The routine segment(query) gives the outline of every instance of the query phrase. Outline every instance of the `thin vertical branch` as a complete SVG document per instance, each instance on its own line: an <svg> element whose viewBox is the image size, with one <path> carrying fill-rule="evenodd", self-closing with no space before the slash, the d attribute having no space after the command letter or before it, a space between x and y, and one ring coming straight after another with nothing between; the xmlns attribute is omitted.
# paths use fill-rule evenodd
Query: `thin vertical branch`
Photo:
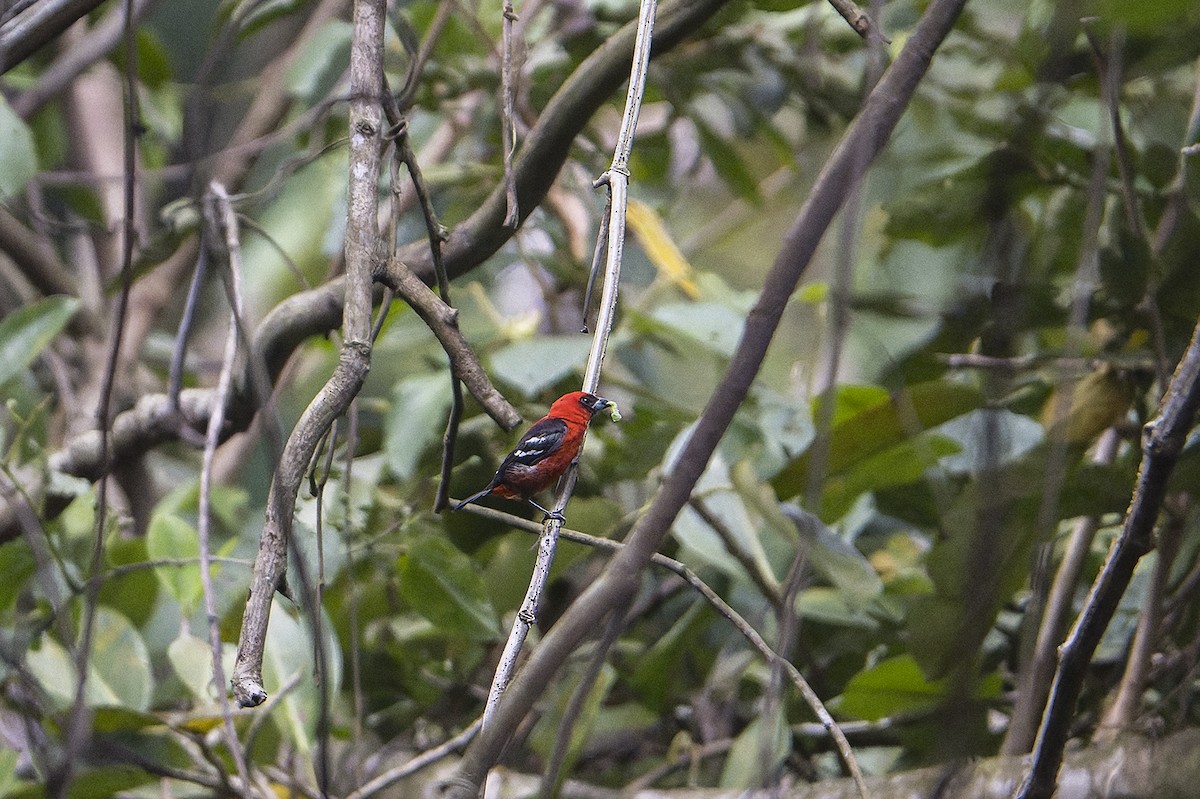
<svg viewBox="0 0 1200 799"><path fill-rule="evenodd" d="M515 150L516 129L515 98L515 40L514 24L517 19L512 0L503 0L501 88L502 96L501 131L501 144L503 152L504 177L507 209L504 221L504 226L515 229L520 221L515 175L513 169L513 157Z"/></svg>
<svg viewBox="0 0 1200 799"><path fill-rule="evenodd" d="M1032 746L1057 662L1057 649L1062 640L1073 605L1077 585L1099 524L1099 518L1093 516L1079 518L1075 523L1048 594L1031 656L1020 677L1020 688L1001 750L1005 755L1026 753ZM1103 432L1091 460L1098 464L1111 464L1115 458L1121 439L1115 427Z"/></svg>
<svg viewBox="0 0 1200 799"><path fill-rule="evenodd" d="M197 525L201 584L212 656L213 675L223 719L223 730L227 746L243 785L248 789L251 784L246 758L234 726L232 706L224 687L226 683L219 618L216 607L216 593L212 582L211 519L211 500L214 458L224 425L226 408L231 396L243 314L243 297L241 289L241 254L236 217L225 188L215 181L210 185L204 208L209 233L215 242L220 233L224 233L223 248L227 257L227 282L231 299L230 319L220 373L205 438L200 477ZM200 262L205 263L208 255L202 247ZM202 273L198 265L197 276Z"/></svg>
<svg viewBox="0 0 1200 799"><path fill-rule="evenodd" d="M1149 585L1142 606L1138 624L1131 644L1124 672L1114 699L1099 722L1093 741L1100 742L1113 740L1132 726L1143 706L1143 699L1150 676L1152 658L1160 639L1161 625L1164 614L1164 600L1169 587L1171 570L1178 552L1182 534L1184 514L1168 509L1166 518L1158 536L1157 555Z"/></svg>
<svg viewBox="0 0 1200 799"><path fill-rule="evenodd" d="M574 689L559 721L553 749L546 765L541 783L540 799L557 799L564 776L562 771L573 744L573 735L590 694L607 658L607 653L624 627L624 621L620 615L612 614L609 619L604 632Z"/></svg>
<svg viewBox="0 0 1200 799"><path fill-rule="evenodd" d="M640 11L625 109L611 167L598 182L608 184L611 207L608 225L606 267L600 307L581 389L589 393L597 393L604 358L616 311L622 258L629 171L628 164L644 91L657 4L655 0L642 0ZM563 478L554 507L557 513L546 520L529 586L508 638L495 673L484 713L484 728L489 725L515 669L516 663L531 626L535 623L542 595L555 555L558 536L562 522L561 514L573 491L577 476L577 469L574 465Z"/></svg>

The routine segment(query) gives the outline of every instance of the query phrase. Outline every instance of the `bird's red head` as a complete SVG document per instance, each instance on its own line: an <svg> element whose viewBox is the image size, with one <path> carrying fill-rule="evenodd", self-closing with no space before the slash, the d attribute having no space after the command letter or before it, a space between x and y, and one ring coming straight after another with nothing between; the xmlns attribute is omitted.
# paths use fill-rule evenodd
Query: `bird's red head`
<svg viewBox="0 0 1200 799"><path fill-rule="evenodd" d="M575 391L564 395L553 403L548 413L549 416L563 418L590 418L600 411L613 406L614 402L583 391Z"/></svg>

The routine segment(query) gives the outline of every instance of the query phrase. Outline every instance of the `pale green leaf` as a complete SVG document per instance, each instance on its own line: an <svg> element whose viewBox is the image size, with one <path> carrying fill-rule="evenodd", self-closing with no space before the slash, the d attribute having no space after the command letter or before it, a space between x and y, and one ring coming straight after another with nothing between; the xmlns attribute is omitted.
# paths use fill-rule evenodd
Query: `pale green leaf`
<svg viewBox="0 0 1200 799"><path fill-rule="evenodd" d="M720 780L720 787L728 789L755 788L765 784L791 752L791 737L782 713L776 713L767 718L759 715L745 727L735 740L726 759Z"/></svg>
<svg viewBox="0 0 1200 799"><path fill-rule="evenodd" d="M497 379L518 389L528 397L532 397L576 371L582 371L591 345L591 338L583 335L569 336L548 336L516 342L497 351L491 357L492 373Z"/></svg>
<svg viewBox="0 0 1200 799"><path fill-rule="evenodd" d="M149 709L153 686L149 654L142 636L126 617L107 607L99 607L94 621L92 654L89 664L87 691L89 703L97 705L114 705L143 712Z"/></svg>
<svg viewBox="0 0 1200 799"><path fill-rule="evenodd" d="M449 376L442 374L427 374L404 379L394 385L391 406L384 421L386 462L391 473L400 480L407 480L414 475L424 452L432 445L441 440L449 407L452 401Z"/></svg>
<svg viewBox="0 0 1200 799"><path fill-rule="evenodd" d="M489 599L483 582L469 558L445 539L437 536L422 536L412 543L399 559L398 568L400 592L412 607L444 631L464 635L473 640L493 640L500 635L499 618Z"/></svg>
<svg viewBox="0 0 1200 799"><path fill-rule="evenodd" d="M4 97L0 95L0 162L3 166L0 170L0 199L5 199L20 193L36 172L38 164L37 153L31 131L25 123L13 110Z"/></svg>
<svg viewBox="0 0 1200 799"><path fill-rule="evenodd" d="M152 516L147 535L147 546L150 559L162 562L154 570L163 586L173 595L186 613L190 613L201 595L202 585L198 559L200 550L197 530L188 522L170 513L157 512ZM171 563L166 561L190 561L185 563Z"/></svg>
<svg viewBox="0 0 1200 799"><path fill-rule="evenodd" d="M29 366L64 328L79 307L79 300L57 295L48 297L14 311L0 320L0 387ZM6 161L0 152L0 163ZM6 107L0 101L0 108Z"/></svg>

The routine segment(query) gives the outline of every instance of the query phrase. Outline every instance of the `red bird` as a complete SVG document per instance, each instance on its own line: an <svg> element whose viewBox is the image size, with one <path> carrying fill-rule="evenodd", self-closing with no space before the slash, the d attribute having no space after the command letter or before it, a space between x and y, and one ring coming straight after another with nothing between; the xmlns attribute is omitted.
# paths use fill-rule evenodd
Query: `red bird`
<svg viewBox="0 0 1200 799"><path fill-rule="evenodd" d="M553 403L547 415L535 422L503 460L491 481L482 489L454 506L455 511L490 494L512 500L526 500L551 518L563 519L561 515L546 510L531 497L548 488L566 472L580 452L588 425L595 414L606 408L615 408L615 402L588 393L577 391L564 395ZM614 420L620 417L614 412Z"/></svg>

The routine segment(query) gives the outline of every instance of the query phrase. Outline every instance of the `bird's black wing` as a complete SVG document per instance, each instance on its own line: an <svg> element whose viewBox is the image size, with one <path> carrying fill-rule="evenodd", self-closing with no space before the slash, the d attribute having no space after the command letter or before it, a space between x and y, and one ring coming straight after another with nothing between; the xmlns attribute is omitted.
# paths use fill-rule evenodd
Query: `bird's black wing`
<svg viewBox="0 0 1200 799"><path fill-rule="evenodd" d="M506 457L504 466L510 465L531 466L539 462L559 448L568 428L564 420L556 418L543 418L534 424L519 441L510 454Z"/></svg>

